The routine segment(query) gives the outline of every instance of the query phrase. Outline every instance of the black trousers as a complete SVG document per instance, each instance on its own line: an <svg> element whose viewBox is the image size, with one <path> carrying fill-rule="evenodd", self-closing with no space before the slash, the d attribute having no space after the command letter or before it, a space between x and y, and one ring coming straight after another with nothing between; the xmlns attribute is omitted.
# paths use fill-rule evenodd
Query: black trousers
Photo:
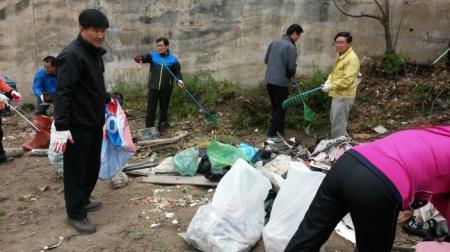
<svg viewBox="0 0 450 252"><path fill-rule="evenodd" d="M42 105L42 103L43 103L39 97L37 99L37 110L36 114L39 115L47 115L47 111L49 107L49 105Z"/></svg>
<svg viewBox="0 0 450 252"><path fill-rule="evenodd" d="M398 192L394 191L386 182L387 178L383 179L380 175L375 173L351 154L345 153L335 164L320 186L305 216L298 229L288 244L285 250L290 252L311 251L319 251L321 245L325 243L337 224L349 211L355 228L357 246L359 252L365 252L369 251L378 252L391 251L395 236L396 224L401 202Z"/></svg>
<svg viewBox="0 0 450 252"><path fill-rule="evenodd" d="M87 128L89 129L73 128L70 129L74 141L74 145L68 142L66 148L64 155L64 188L66 208L67 214L69 218L79 220L86 218L87 214L85 207L89 202L89 199L98 179L100 166L102 138L103 130L100 128Z"/></svg>
<svg viewBox="0 0 450 252"><path fill-rule="evenodd" d="M168 122L168 114L167 116L172 90L172 86L168 89L159 90L153 89L149 89L148 92L147 113L146 122L146 128L155 126L156 112L157 106L159 102L160 113L159 116L159 126L163 122Z"/></svg>
<svg viewBox="0 0 450 252"><path fill-rule="evenodd" d="M283 87L271 84L267 84L267 88L268 94L270 98L272 109L272 119L270 127L267 136L270 137L276 136L277 131L281 134L285 133L284 132L285 116L285 111L282 107L282 103L288 96L289 92L288 87Z"/></svg>

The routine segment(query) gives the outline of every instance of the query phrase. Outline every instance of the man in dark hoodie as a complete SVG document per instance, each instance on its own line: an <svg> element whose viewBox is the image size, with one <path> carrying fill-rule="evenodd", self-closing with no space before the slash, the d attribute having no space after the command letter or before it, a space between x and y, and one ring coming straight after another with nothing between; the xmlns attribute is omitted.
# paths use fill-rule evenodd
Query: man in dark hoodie
<svg viewBox="0 0 450 252"><path fill-rule="evenodd" d="M283 134L284 130L285 111L282 107L282 102L288 97L289 91L288 89L291 78L295 75L297 66L296 62L297 58L297 51L295 43L299 40L303 30L301 26L297 24L292 24L287 30L286 34L282 36L282 38L274 41L270 44L265 55L264 62L267 66L265 76L265 80L272 107L272 121L268 132L267 137L272 139L276 139L277 133Z"/></svg>
<svg viewBox="0 0 450 252"><path fill-rule="evenodd" d="M138 63L150 63L150 76L148 82L148 99L147 108L146 127L154 127L156 116L155 117L158 101L160 110L158 125L158 131L163 132L169 127L168 118L167 114L169 106L172 89L175 82L175 79L170 72L172 72L176 77L179 80L177 84L181 89L185 86L182 80L181 69L180 64L175 56L170 51L168 47L169 45L169 39L162 37L156 40L156 51L143 55L138 55L133 59Z"/></svg>
<svg viewBox="0 0 450 252"><path fill-rule="evenodd" d="M57 131L55 135L55 153L64 152L64 192L68 223L81 233L89 234L96 232L96 226L87 219L87 212L98 210L102 207L101 202L92 202L90 197L98 178L100 166L103 130L102 130L105 120L105 105L112 100L106 92L103 73L105 69L102 57L106 52L102 47L109 24L107 17L97 9L84 9L79 16L79 36L62 50L56 59L57 79L57 94L54 103L54 123Z"/></svg>

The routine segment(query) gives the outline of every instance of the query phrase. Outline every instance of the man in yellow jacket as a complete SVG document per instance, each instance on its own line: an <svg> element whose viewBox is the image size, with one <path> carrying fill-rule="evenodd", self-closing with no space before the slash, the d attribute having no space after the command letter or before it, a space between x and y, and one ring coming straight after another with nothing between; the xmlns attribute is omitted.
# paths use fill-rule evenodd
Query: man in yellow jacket
<svg viewBox="0 0 450 252"><path fill-rule="evenodd" d="M332 97L332 101L330 114L331 128L331 137L335 138L346 135L347 133L348 116L354 102L356 93L357 81L360 65L358 57L351 47L352 35L348 32L339 32L335 37L335 46L339 56L335 63L331 72L328 77L326 82L322 86L322 91Z"/></svg>

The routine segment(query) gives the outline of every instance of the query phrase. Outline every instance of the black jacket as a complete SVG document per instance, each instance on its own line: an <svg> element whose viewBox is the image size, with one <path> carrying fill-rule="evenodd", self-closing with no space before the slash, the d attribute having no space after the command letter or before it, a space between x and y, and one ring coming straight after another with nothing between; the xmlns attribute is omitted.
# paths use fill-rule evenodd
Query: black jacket
<svg viewBox="0 0 450 252"><path fill-rule="evenodd" d="M105 119L105 105L109 100L109 95L106 93L103 74L104 72L104 64L101 57L107 52L102 48L97 48L88 43L79 34L78 38L73 41L61 51L56 60L57 80L57 94L54 103L54 112L55 126L58 131L67 130L73 127L80 128L103 127Z"/></svg>
<svg viewBox="0 0 450 252"><path fill-rule="evenodd" d="M145 55L141 55L142 59L143 57L142 63L150 63L150 74L148 84L149 89L162 90L172 88L173 84L175 80L171 74L167 71L166 67L168 67L176 77L182 81L181 68L180 64L175 56L168 50L167 54L163 55L157 52L153 52Z"/></svg>

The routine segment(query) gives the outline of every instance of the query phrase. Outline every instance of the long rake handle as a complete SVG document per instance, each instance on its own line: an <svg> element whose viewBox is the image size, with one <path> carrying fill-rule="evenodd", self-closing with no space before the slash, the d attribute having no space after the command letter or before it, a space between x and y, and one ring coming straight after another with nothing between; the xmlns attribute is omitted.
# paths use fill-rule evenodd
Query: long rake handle
<svg viewBox="0 0 450 252"><path fill-rule="evenodd" d="M185 94L189 96L189 97L203 112L208 113L209 113L207 109L198 101L186 87L184 87L183 90ZM172 71L165 65L163 65L166 69L172 76L178 83L180 81Z"/></svg>
<svg viewBox="0 0 450 252"><path fill-rule="evenodd" d="M40 129L24 115L20 112L19 111L16 107L10 104L9 103L9 107L12 109L18 114L27 122L34 128L38 131L40 131Z"/></svg>

